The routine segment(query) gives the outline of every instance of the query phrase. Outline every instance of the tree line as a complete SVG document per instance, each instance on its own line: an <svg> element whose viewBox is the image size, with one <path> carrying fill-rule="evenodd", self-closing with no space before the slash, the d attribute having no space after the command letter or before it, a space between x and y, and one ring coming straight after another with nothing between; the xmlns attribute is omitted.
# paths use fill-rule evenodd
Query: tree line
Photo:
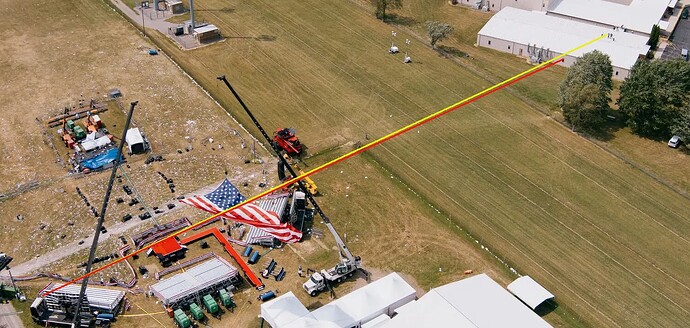
<svg viewBox="0 0 690 328"><path fill-rule="evenodd" d="M652 138L666 138L677 134L682 140L690 141L690 63L681 59L668 61L640 61L633 66L628 77L620 86L620 96L617 100L619 111L624 117L626 125L637 135ZM607 55L596 50L581 56L571 68L560 86L558 105L562 109L565 120L573 129L597 134L606 128L607 116L613 113L609 105L611 100L613 66Z"/></svg>

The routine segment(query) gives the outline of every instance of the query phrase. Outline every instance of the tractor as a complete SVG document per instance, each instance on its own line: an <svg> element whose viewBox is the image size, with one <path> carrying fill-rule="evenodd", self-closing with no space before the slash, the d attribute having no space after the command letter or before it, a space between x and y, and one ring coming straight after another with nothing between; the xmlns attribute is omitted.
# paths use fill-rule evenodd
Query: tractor
<svg viewBox="0 0 690 328"><path fill-rule="evenodd" d="M299 156L302 152L302 146L298 138L295 133L295 130L290 128L278 128L274 134L273 139L273 145L276 150L284 150L288 155L293 156Z"/></svg>

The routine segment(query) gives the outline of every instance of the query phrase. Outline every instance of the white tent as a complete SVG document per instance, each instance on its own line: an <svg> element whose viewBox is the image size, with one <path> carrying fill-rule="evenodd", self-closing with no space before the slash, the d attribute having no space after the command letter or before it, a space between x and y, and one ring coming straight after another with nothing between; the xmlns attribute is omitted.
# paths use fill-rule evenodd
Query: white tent
<svg viewBox="0 0 690 328"><path fill-rule="evenodd" d="M542 303L550 299L554 299L554 295L547 290L529 276L521 276L506 287L510 292L517 297L534 310Z"/></svg>
<svg viewBox="0 0 690 328"><path fill-rule="evenodd" d="M141 153L145 151L144 140L142 135L138 128L132 128L127 131L126 135L125 140L128 146L129 152L133 154L136 153Z"/></svg>
<svg viewBox="0 0 690 328"><path fill-rule="evenodd" d="M442 327L452 323L452 327L465 328L483 328L516 327L545 328L551 326L488 276L481 274L432 289L418 300L401 307L395 311L398 315L377 328L436 327Z"/></svg>
<svg viewBox="0 0 690 328"><path fill-rule="evenodd" d="M318 321L327 321L335 323L341 327L350 327L363 324L377 317L382 314L392 315L397 308L416 299L416 291L401 277L396 273L391 273L326 305L312 312L312 314Z"/></svg>
<svg viewBox="0 0 690 328"><path fill-rule="evenodd" d="M380 320L380 315L391 316L397 308L414 300L416 296L415 290L396 273L392 273L348 294L310 313L290 291L273 300L261 305L261 316L274 328L297 328L308 327L331 328L339 327L346 328L363 325L375 319Z"/></svg>
<svg viewBox="0 0 690 328"><path fill-rule="evenodd" d="M309 311L297 298L292 292L288 292L268 302L261 304L261 317L269 323L271 327L275 328L284 326L294 321L299 318L306 316L309 316Z"/></svg>

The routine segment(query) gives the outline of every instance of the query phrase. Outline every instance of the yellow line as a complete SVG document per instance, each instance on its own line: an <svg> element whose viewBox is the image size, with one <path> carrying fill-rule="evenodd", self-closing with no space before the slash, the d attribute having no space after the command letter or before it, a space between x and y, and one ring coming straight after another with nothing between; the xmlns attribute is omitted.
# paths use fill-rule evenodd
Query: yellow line
<svg viewBox="0 0 690 328"><path fill-rule="evenodd" d="M164 325L157 319L152 315L155 313L150 313L145 310L137 304L133 302L132 303L147 314L144 314L149 316L157 322L163 327L165 328L166 326Z"/></svg>
<svg viewBox="0 0 690 328"><path fill-rule="evenodd" d="M130 314L120 315L117 317L134 317L147 316L163 314L166 314L166 312L162 311L164 312L145 313L141 314Z"/></svg>
<svg viewBox="0 0 690 328"><path fill-rule="evenodd" d="M598 41L606 37L606 33L602 35L567 51L541 64L531 68L510 78L483 90L435 113L427 116L408 125L375 140L355 150L349 152L318 167L282 183L247 199L243 202L221 212L212 215L192 225L185 228L166 238L177 236L201 225L222 215L263 197L275 191L293 184L329 166L362 152L367 149L372 147L397 135L405 132L428 121L455 109L462 104L470 102L520 78L555 62L574 52ZM134 252L128 255L101 267L71 281L67 282L52 290L45 293L44 296L60 289L66 286L107 268L137 254L142 252L146 247ZM147 246L150 247L160 242L159 240Z"/></svg>
<svg viewBox="0 0 690 328"><path fill-rule="evenodd" d="M475 94L445 108L416 121L375 140L355 150L349 152L341 156L298 176L291 179L247 199L243 202L221 212L215 214L205 219L183 229L174 234L173 236L179 235L237 208L261 198L277 190L291 185L302 179L315 173L346 158L350 157L358 153L398 134L402 131L409 129L422 123L434 117L449 111L462 104L471 101L476 98L535 71L543 67L559 60L572 53L596 42L606 37L606 33L602 35L569 50L564 53L501 82L476 93Z"/></svg>

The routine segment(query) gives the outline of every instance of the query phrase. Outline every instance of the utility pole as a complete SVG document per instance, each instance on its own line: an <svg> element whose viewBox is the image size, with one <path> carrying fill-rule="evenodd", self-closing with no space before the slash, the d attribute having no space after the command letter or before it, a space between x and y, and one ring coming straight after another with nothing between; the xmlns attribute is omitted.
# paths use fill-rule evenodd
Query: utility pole
<svg viewBox="0 0 690 328"><path fill-rule="evenodd" d="M146 37L145 24L144 9L143 5L141 8L142 24L143 33L144 37Z"/></svg>

